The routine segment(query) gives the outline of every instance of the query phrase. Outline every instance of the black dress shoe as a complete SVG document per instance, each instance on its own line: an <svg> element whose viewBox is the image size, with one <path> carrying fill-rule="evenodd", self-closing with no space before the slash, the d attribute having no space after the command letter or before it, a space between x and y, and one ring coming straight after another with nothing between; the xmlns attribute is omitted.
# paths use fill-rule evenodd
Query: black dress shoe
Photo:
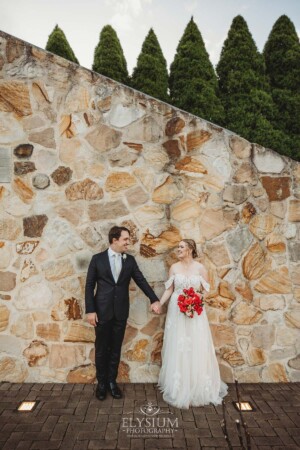
<svg viewBox="0 0 300 450"><path fill-rule="evenodd" d="M110 382L109 385L109 390L111 394L114 399L121 399L122 397L122 393L117 384L118 383L112 382Z"/></svg>
<svg viewBox="0 0 300 450"><path fill-rule="evenodd" d="M106 398L107 388L107 384L105 383L99 383L96 389L96 398L102 401L103 400Z"/></svg>

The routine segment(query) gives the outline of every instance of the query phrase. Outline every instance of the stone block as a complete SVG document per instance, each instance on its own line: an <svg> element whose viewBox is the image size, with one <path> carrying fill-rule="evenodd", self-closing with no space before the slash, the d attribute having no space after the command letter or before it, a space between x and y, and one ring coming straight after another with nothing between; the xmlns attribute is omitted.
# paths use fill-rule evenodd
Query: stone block
<svg viewBox="0 0 300 450"><path fill-rule="evenodd" d="M6 330L8 326L10 314L10 312L7 306L1 304L0 307L0 332Z"/></svg>
<svg viewBox="0 0 300 450"><path fill-rule="evenodd" d="M29 367L45 365L48 357L49 351L48 347L44 342L37 340L33 340L30 344L24 351L23 353L26 358L28 362Z"/></svg>
<svg viewBox="0 0 300 450"><path fill-rule="evenodd" d="M82 345L78 345L74 344L70 345L66 344L52 344L50 348L49 363L50 368L58 369L65 368L63 369L72 368L83 364L85 360L85 347Z"/></svg>
<svg viewBox="0 0 300 450"><path fill-rule="evenodd" d="M0 359L0 381L4 382L17 383L23 383L26 379L28 375L28 370L24 364L21 360L14 357L6 356L2 356Z"/></svg>

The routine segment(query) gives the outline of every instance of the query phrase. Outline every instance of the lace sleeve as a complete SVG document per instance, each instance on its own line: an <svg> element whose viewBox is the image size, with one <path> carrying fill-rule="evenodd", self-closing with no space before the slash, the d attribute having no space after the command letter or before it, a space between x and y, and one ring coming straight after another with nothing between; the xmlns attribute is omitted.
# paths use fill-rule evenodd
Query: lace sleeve
<svg viewBox="0 0 300 450"><path fill-rule="evenodd" d="M166 281L165 285L165 289L169 289L174 281L175 277L174 275L172 276Z"/></svg>
<svg viewBox="0 0 300 450"><path fill-rule="evenodd" d="M202 285L206 292L209 292L210 288L210 284L205 280L204 279L204 278L200 276L201 282Z"/></svg>

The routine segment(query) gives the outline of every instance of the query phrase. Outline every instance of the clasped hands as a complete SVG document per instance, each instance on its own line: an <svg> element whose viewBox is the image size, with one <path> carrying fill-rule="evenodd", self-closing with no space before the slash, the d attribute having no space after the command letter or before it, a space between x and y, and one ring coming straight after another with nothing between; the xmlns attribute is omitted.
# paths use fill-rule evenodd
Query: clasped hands
<svg viewBox="0 0 300 450"><path fill-rule="evenodd" d="M151 311L155 313L156 314L161 314L162 312L162 307L160 302L158 301L157 301L151 304Z"/></svg>

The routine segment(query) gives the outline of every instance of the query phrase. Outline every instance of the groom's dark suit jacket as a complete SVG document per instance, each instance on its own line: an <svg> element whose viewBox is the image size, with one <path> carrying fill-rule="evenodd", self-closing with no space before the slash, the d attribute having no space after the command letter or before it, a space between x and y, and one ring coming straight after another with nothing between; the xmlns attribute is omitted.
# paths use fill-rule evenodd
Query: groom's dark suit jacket
<svg viewBox="0 0 300 450"><path fill-rule="evenodd" d="M127 320L129 313L129 283L132 278L152 303L159 300L139 269L134 257L127 254L125 259L122 258L122 268L117 282L115 282L111 269L108 254L108 250L105 251L97 254L92 257L88 270L86 283L85 296L86 313L96 312L100 322L104 322L110 320L114 317L120 320ZM96 293L93 292L96 285Z"/></svg>

